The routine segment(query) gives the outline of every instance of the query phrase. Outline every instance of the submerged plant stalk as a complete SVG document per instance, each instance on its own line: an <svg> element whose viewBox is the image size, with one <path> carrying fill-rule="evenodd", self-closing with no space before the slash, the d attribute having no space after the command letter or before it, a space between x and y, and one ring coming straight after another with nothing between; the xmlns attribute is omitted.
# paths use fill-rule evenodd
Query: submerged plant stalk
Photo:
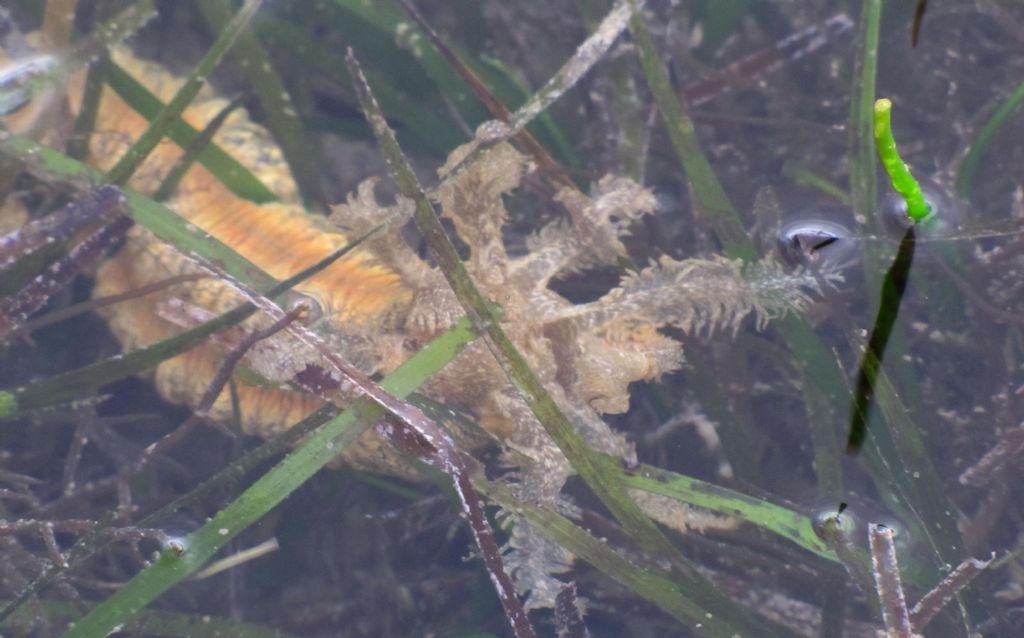
<svg viewBox="0 0 1024 638"><path fill-rule="evenodd" d="M925 199L920 186L899 154L891 129L891 113L892 103L888 98L877 99L874 108L874 128L878 154L894 188L906 201L908 216L916 223L923 221L932 211Z"/></svg>
<svg viewBox="0 0 1024 638"><path fill-rule="evenodd" d="M851 414L849 432L847 442L847 453L857 453L864 443L867 433L868 416L883 356L893 330L908 280L909 272L913 260L915 241L914 226L910 226L905 233L898 250L896 258L883 279L880 305L859 370Z"/></svg>
<svg viewBox="0 0 1024 638"><path fill-rule="evenodd" d="M866 436L869 409L884 352L892 333L906 287L913 258L915 245L915 225L929 218L932 211L925 199L920 186L900 156L891 129L891 101L884 98L876 100L874 110L874 133L879 157L892 183L893 188L905 199L908 216L913 223L907 229L899 245L896 258L883 279L881 297L878 312L858 374L846 450L854 454L860 449Z"/></svg>

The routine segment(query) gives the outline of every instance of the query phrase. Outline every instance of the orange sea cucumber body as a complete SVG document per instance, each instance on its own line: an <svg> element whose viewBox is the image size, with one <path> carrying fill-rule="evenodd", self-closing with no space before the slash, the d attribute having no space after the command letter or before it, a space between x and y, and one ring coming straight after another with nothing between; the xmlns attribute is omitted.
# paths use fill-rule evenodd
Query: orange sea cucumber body
<svg viewBox="0 0 1024 638"><path fill-rule="evenodd" d="M678 365L678 345L639 317L605 319L593 325L577 322L564 312L572 304L547 288L548 281L586 250L578 238L555 223L540 234L537 256L509 257L502 242L503 196L517 188L530 163L509 146L502 146L439 192L440 205L472 252L468 267L485 294L506 306L507 331L591 445L623 459L635 458L631 444L602 420L599 411L624 411L628 406L628 384L654 378ZM399 231L393 228L295 288L319 302L339 352L367 372L388 371L402 361L411 344L423 342L462 314L441 274L406 246ZM281 203L259 205L240 199L200 165L191 167L168 206L278 279L289 277L347 244L347 238L296 205L296 189L278 149L265 130L235 112L214 139L280 196ZM483 429L540 469L529 474L540 493L555 495L572 469L482 343L476 343L461 354L458 362L429 381L424 391L457 407L472 409ZM184 324L157 310L172 299L218 314L245 300L221 278L205 278L111 306L101 311L126 351L154 343L180 333ZM97 270L96 297L127 292L199 268L193 261L136 226L124 247ZM238 384L242 429L265 436L295 423L321 405L320 399L288 389ZM195 407L208 388L226 350L210 342L157 366L155 386L166 399ZM90 148L91 163L108 170L149 124L105 87ZM610 219L613 215L633 219L654 209L654 196L629 180L602 180L597 202L578 194L578 208L609 232L622 233ZM371 430L355 445L345 449L344 460L410 477L409 464ZM152 192L182 154L181 149L167 139L156 147L130 184L142 192ZM160 69L119 52L114 59L166 102L181 82ZM368 181L335 212L335 218L356 229L383 213ZM201 129L227 102L202 96L184 117ZM231 399L225 390L208 414L224 422L232 417ZM72 105L81 94L80 78L69 91ZM470 147L455 150L448 163L453 163ZM486 436L465 444L479 446Z"/></svg>
<svg viewBox="0 0 1024 638"><path fill-rule="evenodd" d="M170 206L183 217L228 245L277 279L287 278L345 245L347 238L295 205L295 188L282 157L267 133L239 113L230 118L216 140L280 195L282 203L256 204L239 198L198 163L185 176ZM411 293L397 275L363 252L354 252L295 288L319 302L326 318L341 331L369 332L385 329L394 323L398 310L410 302ZM125 349L137 348L169 337L183 329L159 317L154 309L161 298L174 297L219 313L235 305L242 299L218 280L206 279L112 306L103 313ZM139 227L132 231L127 245L99 268L94 296L105 296L128 291L196 268L190 261ZM321 400L294 391L239 385L243 425L246 432L267 434L293 424L320 406ZM108 88L104 89L89 160L100 169L108 169L149 124ZM157 388L168 400L194 405L209 383L225 351L210 343L161 364L156 373ZM166 139L153 153L132 181L132 187L150 193L181 154L181 149ZM153 65L139 62L122 52L115 59L166 102L180 82ZM186 113L185 119L199 129L225 102L207 99ZM230 417L230 402L226 390L214 405L211 416L217 420Z"/></svg>

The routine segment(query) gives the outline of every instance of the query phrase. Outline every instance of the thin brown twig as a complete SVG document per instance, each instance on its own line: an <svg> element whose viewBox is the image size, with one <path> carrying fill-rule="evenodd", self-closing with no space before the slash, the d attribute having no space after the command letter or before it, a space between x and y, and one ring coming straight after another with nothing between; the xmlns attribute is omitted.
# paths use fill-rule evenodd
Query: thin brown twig
<svg viewBox="0 0 1024 638"><path fill-rule="evenodd" d="M583 611L577 593L576 582L570 582L563 586L556 597L554 610L556 626L559 638L590 638L590 633L583 619Z"/></svg>
<svg viewBox="0 0 1024 638"><path fill-rule="evenodd" d="M717 97L746 83L751 83L777 70L787 63L810 55L836 38L853 30L853 22L846 13L839 12L823 21L791 34L768 47L741 58L714 72L709 76L683 86L681 97L691 107L700 106Z"/></svg>
<svg viewBox="0 0 1024 638"><path fill-rule="evenodd" d="M237 364L255 344L283 329L303 313L304 308L296 307L276 320L271 325L248 334L224 359L192 414L176 428L145 448L143 452L133 463L114 475L100 480L90 482L74 492L75 496L81 496L83 492L95 492L115 486L122 500L129 498L126 491L128 480L143 470L151 460L173 447L197 426L201 423L229 380ZM230 437L235 435L229 431L224 430Z"/></svg>
<svg viewBox="0 0 1024 638"><path fill-rule="evenodd" d="M195 281L210 277L205 273L189 273L170 277L121 293L95 298L50 312L34 320L29 321L10 332L9 337L13 337L33 332L41 328L70 319L90 311L94 311L101 308L133 299L140 298L176 285Z"/></svg>
<svg viewBox="0 0 1024 638"><path fill-rule="evenodd" d="M266 294L275 297L302 280L321 271L359 246L364 240L380 230L382 226L378 225L344 247L338 250L296 275L279 283ZM123 503L127 500L126 487L127 483L120 479L122 472L116 475L88 482L77 489L73 495L66 495L47 505L46 509L53 509L61 506L73 499L104 492L112 488L116 489ZM280 446L263 446L267 451L257 456L262 459L271 454L270 448L277 450L282 449L289 442L293 442L323 421L314 424L315 419L307 419L309 429L295 428L288 430L280 436ZM242 318L256 311L256 305L246 304L226 314L243 313L238 316ZM36 580L32 585L33 591L53 576L48 573ZM225 277L211 268L210 272L214 276ZM0 620L2 620L4 610L0 610ZM166 282L158 282L152 285L162 285ZM11 604L21 604L13 600ZM135 296L136 292L126 293ZM10 604L5 609L12 609ZM211 276L209 273L200 276ZM275 307L276 312L281 312Z"/></svg>
<svg viewBox="0 0 1024 638"><path fill-rule="evenodd" d="M979 575L981 571L989 565L991 560L982 560L970 558L965 560L922 598L909 612L910 622L914 630L919 633L923 631L924 627L965 587Z"/></svg>
<svg viewBox="0 0 1024 638"><path fill-rule="evenodd" d="M197 425L203 421L228 382L236 366L250 349L258 342L269 337L283 329L301 315L305 308L296 307L266 327L252 332L223 359L217 371L193 412L181 425L155 442L147 446L143 454L132 466L121 473L123 479L135 475L147 464L150 459L175 445ZM234 435L227 430L229 437Z"/></svg>
<svg viewBox="0 0 1024 638"><path fill-rule="evenodd" d="M23 518L14 520L0 519L0 536L6 536L26 533L41 534L51 534L55 532L78 534L86 532L94 528L98 522L87 519L71 519L49 520ZM129 526L127 527L108 528L105 533L119 540L140 540L150 538L163 542L167 541L168 535L162 530Z"/></svg>
<svg viewBox="0 0 1024 638"><path fill-rule="evenodd" d="M517 595L513 584L504 566L501 552L495 540L478 494L471 481L469 466L475 461L460 450L441 428L431 421L427 430L420 430L396 419L386 419L377 429L393 444L426 462L446 472L453 482L467 520L509 622L517 638L535 638L536 634Z"/></svg>
<svg viewBox="0 0 1024 638"><path fill-rule="evenodd" d="M908 610L900 578L892 530L883 525L869 524L869 542L872 559L872 570L881 606L887 638L916 638L933 618L991 562L972 558L965 560L922 598L912 609Z"/></svg>
<svg viewBox="0 0 1024 638"><path fill-rule="evenodd" d="M50 244L69 237L86 226L116 213L116 208L90 205L91 201L102 198L92 197L91 199L81 198L68 204L63 207L37 219L31 219L19 228L0 238L0 268L5 268Z"/></svg>
<svg viewBox="0 0 1024 638"><path fill-rule="evenodd" d="M892 530L885 526L871 523L869 527L869 542L872 559L872 571L881 607L887 638L914 638L905 598L900 579Z"/></svg>
<svg viewBox="0 0 1024 638"><path fill-rule="evenodd" d="M393 443L445 472L452 480L475 539L509 621L517 638L535 638L535 633L503 564L500 551L494 538L479 498L470 481L468 465L471 461L456 445L449 435L417 407L393 396L353 365L339 356L302 325L288 326L289 321L281 325L301 342L316 351L342 379L337 389L344 392L356 389L385 409L390 415L377 428ZM278 315L282 312L272 301L241 287L251 302L272 316ZM329 400L331 395L320 385L306 387ZM333 375L316 375L319 380ZM309 364L305 369L316 368L316 364ZM297 375L296 380L302 383L303 377ZM299 312L300 307L288 314Z"/></svg>
<svg viewBox="0 0 1024 638"><path fill-rule="evenodd" d="M1013 313L1002 310L980 293L974 287L964 280L942 259L936 259L935 262L958 290L968 297L974 305L992 316L993 320L998 323L1009 324L1024 324L1024 318Z"/></svg>
<svg viewBox="0 0 1024 638"><path fill-rule="evenodd" d="M70 204L69 208L81 208L95 218L107 217L112 219L74 246L67 255L52 264L17 292L0 301L0 339L6 339L12 331L25 322L29 316L43 306L56 291L65 285L87 266L99 259L106 250L132 226L132 221L124 212L124 198L119 188L107 186L87 193Z"/></svg>
<svg viewBox="0 0 1024 638"><path fill-rule="evenodd" d="M67 495L71 494L74 490L75 482L74 478L77 474L77 470L81 460L82 452L89 438L88 431L92 423L92 418L85 418L80 422L76 423L70 446L65 460L62 481L62 494Z"/></svg>
<svg viewBox="0 0 1024 638"><path fill-rule="evenodd" d="M572 221L575 232L585 239L602 261L613 263L624 256L617 242L594 223L584 212L590 201L578 188L563 168L529 132L525 127L578 82L589 69L602 59L614 43L626 29L630 8L623 2L616 3L591 35L580 45L575 53L544 86L514 113L502 104L472 70L462 62L418 12L409 0L399 0L404 10L420 27L442 55L471 88L497 120L485 123L476 131L475 148L442 178L447 181L469 166L479 153L501 142L512 139L533 158L550 183L559 193L557 200L567 211Z"/></svg>
<svg viewBox="0 0 1024 638"><path fill-rule="evenodd" d="M19 502L31 510L38 510L39 504L38 499L32 494L13 490L6 488L0 488L0 501L8 501Z"/></svg>
<svg viewBox="0 0 1024 638"><path fill-rule="evenodd" d="M1008 463L1018 458L1024 449L1024 426L1019 426L1002 432L996 445L985 454L975 463L961 474L959 478L960 484L976 487L982 487L991 481L998 471Z"/></svg>
<svg viewBox="0 0 1024 638"><path fill-rule="evenodd" d="M410 0L399 0L399 4L408 16L417 24L434 46L469 86L493 117L507 124L512 124L515 115L494 95L480 77L462 61L418 11ZM546 176L553 182L556 188L576 188L571 178L529 131L524 129L515 133L515 140L529 154L533 157Z"/></svg>

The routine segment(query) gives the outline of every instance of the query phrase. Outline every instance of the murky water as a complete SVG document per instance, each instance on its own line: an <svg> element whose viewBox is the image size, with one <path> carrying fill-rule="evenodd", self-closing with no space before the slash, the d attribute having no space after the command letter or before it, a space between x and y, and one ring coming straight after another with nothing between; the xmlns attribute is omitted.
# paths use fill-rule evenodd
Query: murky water
<svg viewBox="0 0 1024 638"><path fill-rule="evenodd" d="M686 374L680 385L692 393L688 399L722 422L732 418L749 425L722 441L725 458L746 447L761 463L736 470L739 478L782 498L802 502L841 479L846 499L852 492L901 517L925 552L942 552L934 527L958 524L963 540L959 551L979 557L1004 554L1016 545L1013 489L1004 484L1013 470L985 466L985 487L963 474L1018 425L1019 353L1013 295L1013 259L1019 240L1019 180L1013 176L1016 152L1012 124L987 151L953 226L920 239L894 338L881 367L894 383L893 418L915 428L924 446L920 457L902 445L900 431L889 434L877 407L867 434L879 447L894 446L873 459L870 448L856 457L836 456L834 469L823 468L819 436L843 439L850 416L848 403L814 402L812 386L821 381L800 372L802 365L775 352L786 336L767 334L729 344L700 346L709 358L689 359L701 369ZM797 241L805 255L816 246L815 233L841 238L812 256L830 266L833 259L858 262L847 269L847 280L805 315L851 379L877 307L881 274L890 264L898 241L883 223L858 216L829 197L790 178L804 168L845 188L848 164L846 117L852 44L847 41L793 64L754 87L742 89L697 112L705 139L712 139L713 160L734 202L755 201L752 191L769 185L777 191L784 221L822 219ZM1015 37L1002 30L1009 17L1003 6L987 5L944 12L931 6L924 23L924 38L916 50L909 47L909 14L892 7L885 16L880 51L878 94L894 100L894 128L905 158L914 171L951 195L964 158L980 129L1015 86L1009 59L998 51ZM1012 606L1013 577L992 571L975 582L976 600L1001 600ZM715 364L721 388L718 407L708 400L707 386L692 380ZM849 506L869 519L882 515L861 499ZM930 627L926 635L962 635L953 624ZM1014 631L991 620L983 626L994 635L1011 635ZM689 459L664 460L681 472ZM879 172L879 200L890 188ZM906 472L911 486L900 486L899 474ZM915 458L932 466L925 471L915 465ZM960 508L957 515L945 516L950 507Z"/></svg>
<svg viewBox="0 0 1024 638"><path fill-rule="evenodd" d="M873 210L854 211L849 204L851 153L850 111L862 25L860 3L723 2L652 3L646 19L678 93L690 101L699 141L759 256L817 272L826 287L800 315L777 319L758 331L749 317L738 330L663 331L684 343L685 365L656 384L633 384L630 411L607 419L634 442L641 462L799 512L839 554L819 555L756 523L710 525L704 533L668 531L672 540L720 593L779 624L775 635L865 636L882 626L866 555L868 522L895 528L907 599L911 606L959 561L996 559L924 632L927 636L1015 636L1021 631L1024 567L1018 559L1024 503L1016 492L1024 396L1021 277L1024 267L1023 122L1013 113L974 161L979 134L1024 78L1024 11L1011 2L939 3L927 6L918 47L910 47L911 2L887 3L881 25L877 95L894 100L893 128L904 159L954 214L935 232L922 231L869 416L866 445L855 455L846 452L853 385L899 238ZM242 621L300 636L511 635L465 526L436 488L341 469L322 472L235 542L236 552L275 536L279 550L209 579L179 585L153 606L192 618L224 619L226 635L256 635ZM310 152L330 201L341 201L363 178L386 170L336 69L346 44L353 44L383 96L382 103L424 179L485 115L455 76L431 77L383 25L392 13L338 0L313 4L271 3L257 15L258 30L311 136ZM197 432L130 484L110 480L188 413L160 401L146 381L129 380L104 388L105 403L48 413L0 430L7 490L0 495L0 519L97 520L120 504L125 529L209 475L254 442L212 430ZM609 173L633 178L652 188L662 208L637 224L626 243L633 262L720 255L722 246L695 206L630 44L622 41L533 128L539 139L583 186ZM423 5L425 16L513 106L517 82L538 88L572 53L606 9L603 2L556 5L481 2ZM582 561L561 579L574 580L587 603L586 623L593 636L715 635L678 620ZM88 318L46 329L4 351L4 388L77 367L118 350L99 322ZM185 73L209 44L194 6L169 2L135 42L140 53ZM507 203L512 216L504 236L512 251L526 251L526 236L559 215L538 179ZM50 561L45 536L21 530L1 537L11 564L1 590L8 600ZM141 554L122 547L84 565L71 585L90 604L109 595L102 581L128 581L139 570ZM581 483L568 485L580 524L618 548L630 544ZM616 285L620 272L608 267L559 280L553 286L574 301L594 300ZM18 624L11 635L59 635L65 627L64 592L52 587L42 597L49 623ZM214 498L156 524L170 534L189 534L222 505ZM263 115L236 60L214 84L227 95L242 93L258 121ZM12 188L30 189L29 207L45 209L48 191L20 176ZM50 303L53 308L88 298L84 282ZM59 528L53 545L66 551L82 528ZM531 614L541 635L554 635L550 611ZM879 168L875 201L885 210L890 189ZM30 30L32 8L11 3L20 25ZM841 541L827 530L841 516ZM157 544L147 539L138 548L147 556ZM495 472L493 451L481 454ZM173 635L208 635L200 628Z"/></svg>

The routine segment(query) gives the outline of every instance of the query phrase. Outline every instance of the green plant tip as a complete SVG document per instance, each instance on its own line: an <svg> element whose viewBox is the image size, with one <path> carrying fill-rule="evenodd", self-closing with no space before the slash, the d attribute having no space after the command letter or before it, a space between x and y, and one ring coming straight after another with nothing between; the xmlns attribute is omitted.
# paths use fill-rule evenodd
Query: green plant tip
<svg viewBox="0 0 1024 638"><path fill-rule="evenodd" d="M17 413L17 400L14 394L7 392L0 392L0 419L8 418Z"/></svg>
<svg viewBox="0 0 1024 638"><path fill-rule="evenodd" d="M929 216L931 209L925 199L919 184L899 155L891 128L891 114L892 104L889 99L882 98L875 101L874 114L874 131L878 153L881 161L891 180L893 188L903 197L907 205L907 214L917 224Z"/></svg>

